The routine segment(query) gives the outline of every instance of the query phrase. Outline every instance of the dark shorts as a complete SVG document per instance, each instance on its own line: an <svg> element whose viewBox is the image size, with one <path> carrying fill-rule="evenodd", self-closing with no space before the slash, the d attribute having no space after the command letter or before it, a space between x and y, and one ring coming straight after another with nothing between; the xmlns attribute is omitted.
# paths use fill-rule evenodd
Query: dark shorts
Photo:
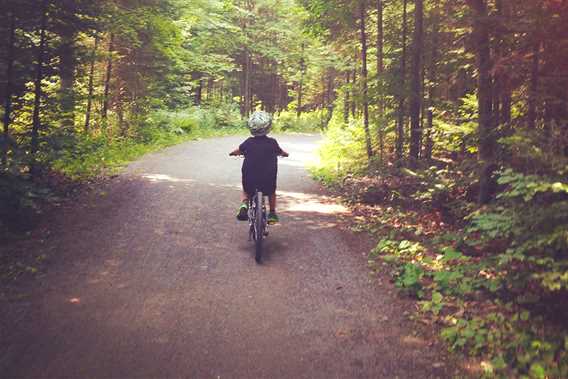
<svg viewBox="0 0 568 379"><path fill-rule="evenodd" d="M244 170L242 172L242 184L244 192L251 196L254 194L257 189L265 195L269 196L274 194L276 190L277 184L277 172L270 172L264 175L256 175L253 173L249 173Z"/></svg>

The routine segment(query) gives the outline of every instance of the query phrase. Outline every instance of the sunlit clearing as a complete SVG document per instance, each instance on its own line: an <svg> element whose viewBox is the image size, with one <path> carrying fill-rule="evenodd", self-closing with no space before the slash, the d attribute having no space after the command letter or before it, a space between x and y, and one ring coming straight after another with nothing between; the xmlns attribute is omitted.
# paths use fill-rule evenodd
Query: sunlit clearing
<svg viewBox="0 0 568 379"><path fill-rule="evenodd" d="M143 174L142 177L151 181L152 182L173 182L190 183L194 182L194 180L188 179L184 179L172 177L168 175L160 174Z"/></svg>
<svg viewBox="0 0 568 379"><path fill-rule="evenodd" d="M279 198L282 199L282 207L285 211L292 212L314 213L327 214L341 214L348 213L348 209L343 205L335 203L330 199L324 196L316 196L298 192L278 191Z"/></svg>
<svg viewBox="0 0 568 379"><path fill-rule="evenodd" d="M78 298L73 298L69 299L69 302L73 304L78 304L80 303L80 299Z"/></svg>

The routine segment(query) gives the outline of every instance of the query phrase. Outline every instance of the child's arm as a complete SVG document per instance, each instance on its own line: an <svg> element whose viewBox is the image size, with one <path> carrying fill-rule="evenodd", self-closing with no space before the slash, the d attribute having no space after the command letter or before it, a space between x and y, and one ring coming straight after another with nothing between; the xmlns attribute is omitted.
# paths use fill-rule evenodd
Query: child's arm
<svg viewBox="0 0 568 379"><path fill-rule="evenodd" d="M277 154L277 156L287 157L290 155L280 147L278 143L274 138L273 141L275 145L275 150Z"/></svg>
<svg viewBox="0 0 568 379"><path fill-rule="evenodd" d="M239 148L238 148L228 154L231 156L237 156L242 155L242 153Z"/></svg>

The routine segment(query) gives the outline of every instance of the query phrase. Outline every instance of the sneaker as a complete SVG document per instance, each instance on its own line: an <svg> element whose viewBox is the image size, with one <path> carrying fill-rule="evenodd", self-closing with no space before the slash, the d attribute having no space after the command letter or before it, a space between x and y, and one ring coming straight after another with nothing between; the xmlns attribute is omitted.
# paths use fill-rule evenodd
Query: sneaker
<svg viewBox="0 0 568 379"><path fill-rule="evenodd" d="M241 221L247 221L248 219L248 206L246 203L242 203L239 208L237 216L237 219Z"/></svg>
<svg viewBox="0 0 568 379"><path fill-rule="evenodd" d="M267 219L268 224L275 224L279 222L279 219L276 213L274 212L270 212L267 218Z"/></svg>

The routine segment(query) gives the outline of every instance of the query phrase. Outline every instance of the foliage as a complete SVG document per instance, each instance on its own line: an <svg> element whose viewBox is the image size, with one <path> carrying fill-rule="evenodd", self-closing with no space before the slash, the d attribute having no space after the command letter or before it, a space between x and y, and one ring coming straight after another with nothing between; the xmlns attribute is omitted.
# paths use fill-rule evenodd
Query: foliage
<svg viewBox="0 0 568 379"><path fill-rule="evenodd" d="M278 132L318 132L322 130L322 123L323 121L321 112L312 112L302 113L298 118L296 112L288 111L284 111L277 114L274 119L274 130Z"/></svg>
<svg viewBox="0 0 568 379"><path fill-rule="evenodd" d="M315 176L326 183L331 184L339 182L348 175L361 172L366 168L365 157L365 149L364 132L361 127L361 120L354 120L348 125L343 124L339 119L333 118L328 128L325 132L325 140L319 150L320 160L320 164L312 170Z"/></svg>
<svg viewBox="0 0 568 379"><path fill-rule="evenodd" d="M148 152L189 140L204 137L237 133L241 133L245 130L243 122L235 111L227 113L227 109L235 109L229 105L223 105L214 110L204 109L196 107L179 112L157 111L148 115L144 121L144 126L139 128L137 134L129 138L115 139L110 141L106 135L86 136L75 142L75 149L64 152L53 164L53 168L73 178L84 178L98 175L105 172L114 171L129 162Z"/></svg>
<svg viewBox="0 0 568 379"><path fill-rule="evenodd" d="M502 189L495 203L474 212L467 218L468 223L465 229L454 231L438 221L434 231L428 230L433 208L424 206L426 199L423 195L411 196L417 204L422 204L422 210L411 216L406 209L393 209L394 202L386 200L386 204L360 221L368 225L364 229L382 236L369 256L370 268L378 269L380 263L387 268L399 289L419 299L419 318L442 325L441 335L451 350L467 352L470 356L481 357L483 366L488 376L565 377L568 371L568 332L563 321L568 311L565 307L567 255L567 184L561 177L551 177L524 174L508 169L501 172L497 181ZM426 174L418 171L404 174L411 175L418 181L424 180ZM425 187L416 186L417 194ZM435 180L427 185L436 187Z"/></svg>
<svg viewBox="0 0 568 379"><path fill-rule="evenodd" d="M444 328L441 335L449 343L452 350L466 349L471 355L484 355L492 358L483 364L487 374L494 375L505 370L508 364L513 365L517 373L531 378L564 377L568 374L568 339L564 333L556 334L554 330L544 327L541 320L534 320L527 310L513 312L492 312L485 314L481 317L463 318L448 317L452 325Z"/></svg>
<svg viewBox="0 0 568 379"><path fill-rule="evenodd" d="M482 247L497 239L506 241L504 248L495 252L499 269L504 275L502 279L508 283L508 289L524 299L530 295L540 297L548 293L560 293L568 291L568 184L557 179L517 173L511 170L506 170L501 175L497 183L507 187L498 197L496 204L487 209L472 214L472 223L468 231L471 237L470 244L478 244Z"/></svg>

